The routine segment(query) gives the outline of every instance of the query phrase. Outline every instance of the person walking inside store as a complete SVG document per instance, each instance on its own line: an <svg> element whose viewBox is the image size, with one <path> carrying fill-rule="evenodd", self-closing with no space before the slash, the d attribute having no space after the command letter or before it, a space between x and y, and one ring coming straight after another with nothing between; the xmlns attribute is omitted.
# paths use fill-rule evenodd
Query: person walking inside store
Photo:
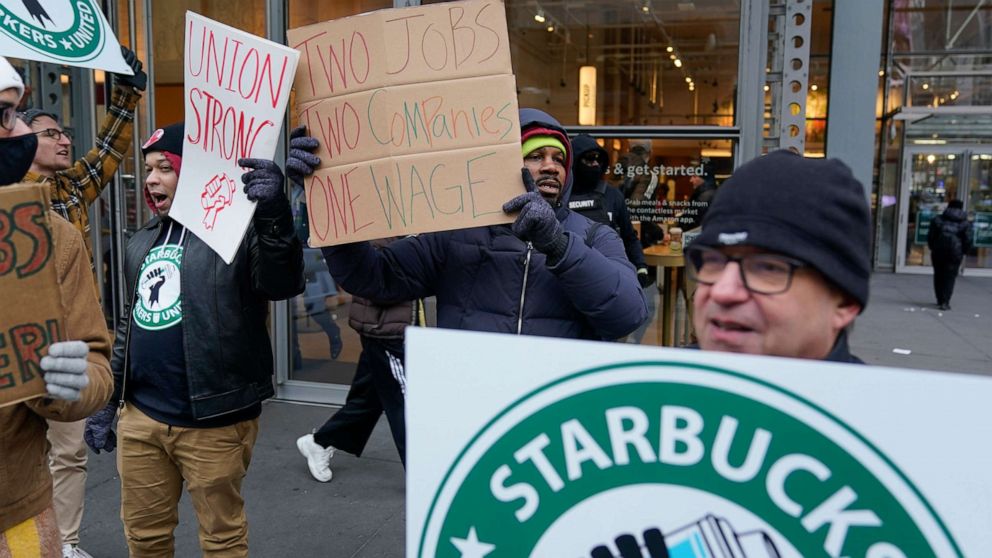
<svg viewBox="0 0 992 558"><path fill-rule="evenodd" d="M119 441L118 467L121 480L121 516L130 553L134 556L173 556L180 495L185 484L198 519L200 548L205 556L248 556L248 527L240 488L251 460L263 400L273 396L273 360L267 325L269 301L289 299L304 290L302 245L294 232L282 171L272 160L240 159L237 164L251 169L242 176L248 199L257 202L252 220L230 265L224 262L211 248L169 216L182 168L183 124L179 123L157 130L142 147L146 174L144 196L157 216L132 236L124 254L124 274L128 291L123 316L117 328L112 361L116 392L113 402L87 421L85 439L94 451L112 451ZM120 405L119 433L115 436L110 427Z"/></svg>
<svg viewBox="0 0 992 558"><path fill-rule="evenodd" d="M953 293L955 282L965 256L972 249L973 237L972 227L963 208L963 201L954 199L950 201L946 209L930 221L927 239L927 244L930 249L933 268L933 285L938 309L946 311L951 309L949 303Z"/></svg>
<svg viewBox="0 0 992 558"><path fill-rule="evenodd" d="M807 159L783 149L743 164L720 188L703 220L701 232L686 251L688 270L698 284L695 300L694 324L701 350L708 350L861 363L848 349L847 330L868 303L870 268L870 218L864 190L846 165L835 159Z"/></svg>
<svg viewBox="0 0 992 558"><path fill-rule="evenodd" d="M646 319L646 308L634 268L627 257L621 240L610 227L600 226L567 208L572 187L571 162L573 152L565 131L550 115L534 109L520 110L524 169L521 173L523 193L504 204L503 212L517 215L513 225L499 225L423 234L398 240L378 251L368 241L322 248L330 270L339 285L353 294L383 303L437 296L437 327L569 338L615 340L628 334Z"/></svg>
<svg viewBox="0 0 992 558"><path fill-rule="evenodd" d="M122 53L134 75L113 74L114 84L113 96L93 147L85 156L73 162L71 158L72 136L59 124L56 114L33 108L22 111L19 116L38 138L39 145L30 169L23 180L50 185L53 209L77 228L82 235L87 257L91 260L89 209L113 177L131 146L135 108L147 84L147 76L142 70L142 63L131 50L121 46ZM89 554L79 547L87 473L87 448L83 440L84 420L72 422L51 421L47 435L51 444L50 465L54 481L54 502L63 542L62 558L90 558Z"/></svg>
<svg viewBox="0 0 992 558"><path fill-rule="evenodd" d="M47 395L0 408L0 556L27 556L56 557L61 555L62 540L53 503L52 475L48 466L48 444L45 431L55 422L76 422L103 407L111 396L113 386L109 365L110 343L81 234L67 221L50 210L48 214L52 244L52 253L63 307L62 324L70 340L52 343L40 363ZM38 140L29 127L17 118L16 109L23 93L23 84L18 74L5 58L0 57L0 154L0 186L21 183L36 154Z"/></svg>

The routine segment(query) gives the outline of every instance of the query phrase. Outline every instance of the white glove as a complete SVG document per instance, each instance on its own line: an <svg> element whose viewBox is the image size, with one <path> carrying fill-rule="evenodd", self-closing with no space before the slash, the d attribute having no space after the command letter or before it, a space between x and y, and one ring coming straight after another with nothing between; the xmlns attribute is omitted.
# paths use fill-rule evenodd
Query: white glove
<svg viewBox="0 0 992 558"><path fill-rule="evenodd" d="M74 401L79 400L81 390L88 385L89 379L87 374L89 347L84 341L65 341L50 344L48 355L42 358L40 365L45 372L44 378L49 396L55 399Z"/></svg>

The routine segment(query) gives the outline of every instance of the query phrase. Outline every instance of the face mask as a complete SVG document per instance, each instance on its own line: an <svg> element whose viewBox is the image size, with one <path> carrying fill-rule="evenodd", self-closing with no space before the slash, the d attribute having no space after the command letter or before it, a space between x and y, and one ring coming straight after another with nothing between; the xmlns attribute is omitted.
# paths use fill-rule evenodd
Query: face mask
<svg viewBox="0 0 992 558"><path fill-rule="evenodd" d="M4 155L4 162L0 164L0 186L21 182L25 175L32 165L38 145L37 135L32 134L4 138L0 138L0 150Z"/></svg>
<svg viewBox="0 0 992 558"><path fill-rule="evenodd" d="M590 166L580 163L575 167L575 185L582 191L594 188L598 183L602 174L601 168L598 164L594 166Z"/></svg>

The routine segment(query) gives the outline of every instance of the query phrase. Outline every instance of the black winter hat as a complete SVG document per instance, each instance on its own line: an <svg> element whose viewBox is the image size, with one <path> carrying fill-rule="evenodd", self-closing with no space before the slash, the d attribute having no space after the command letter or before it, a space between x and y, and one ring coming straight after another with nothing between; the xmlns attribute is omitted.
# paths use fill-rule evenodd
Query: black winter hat
<svg viewBox="0 0 992 558"><path fill-rule="evenodd" d="M184 122L179 122L155 130L147 141L143 144L141 149L143 155L153 151L164 151L169 152L181 157L182 156L184 136Z"/></svg>
<svg viewBox="0 0 992 558"><path fill-rule="evenodd" d="M609 165L609 156L606 150L599 145L593 137L587 134L579 134L572 138L571 142L574 154L573 159L573 168L576 168L581 162L582 155L590 151L595 151L601 167L601 171L605 173Z"/></svg>
<svg viewBox="0 0 992 558"><path fill-rule="evenodd" d="M807 159L785 149L757 158L743 165L720 187L703 220L700 234L692 244L714 247L740 245L754 246L799 259L814 268L844 292L856 299L864 310L868 300L870 267L870 217L863 187L844 163L836 159Z"/></svg>

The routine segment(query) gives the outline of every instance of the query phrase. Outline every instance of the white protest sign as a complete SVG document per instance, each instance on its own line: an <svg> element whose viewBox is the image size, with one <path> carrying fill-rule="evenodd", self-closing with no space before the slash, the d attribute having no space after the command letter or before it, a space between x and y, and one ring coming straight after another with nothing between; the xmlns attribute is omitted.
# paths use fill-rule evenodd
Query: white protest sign
<svg viewBox="0 0 992 558"><path fill-rule="evenodd" d="M183 149L183 169L170 214L220 255L227 264L231 262L252 218L255 206L244 194L241 179L244 170L236 162L241 158L271 159L275 152L299 56L297 51L187 11L185 54L185 135Z"/></svg>
<svg viewBox="0 0 992 558"><path fill-rule="evenodd" d="M992 381L987 377L627 345L417 328L409 328L406 336L407 404L407 484L407 557L660 556L691 558L985 556L992 544L992 409Z"/></svg>
<svg viewBox="0 0 992 558"><path fill-rule="evenodd" d="M100 3L93 0L48 0L44 2L17 0L0 0L0 55L44 62L92 68L131 75L133 71L123 58L118 41L101 10Z"/></svg>

